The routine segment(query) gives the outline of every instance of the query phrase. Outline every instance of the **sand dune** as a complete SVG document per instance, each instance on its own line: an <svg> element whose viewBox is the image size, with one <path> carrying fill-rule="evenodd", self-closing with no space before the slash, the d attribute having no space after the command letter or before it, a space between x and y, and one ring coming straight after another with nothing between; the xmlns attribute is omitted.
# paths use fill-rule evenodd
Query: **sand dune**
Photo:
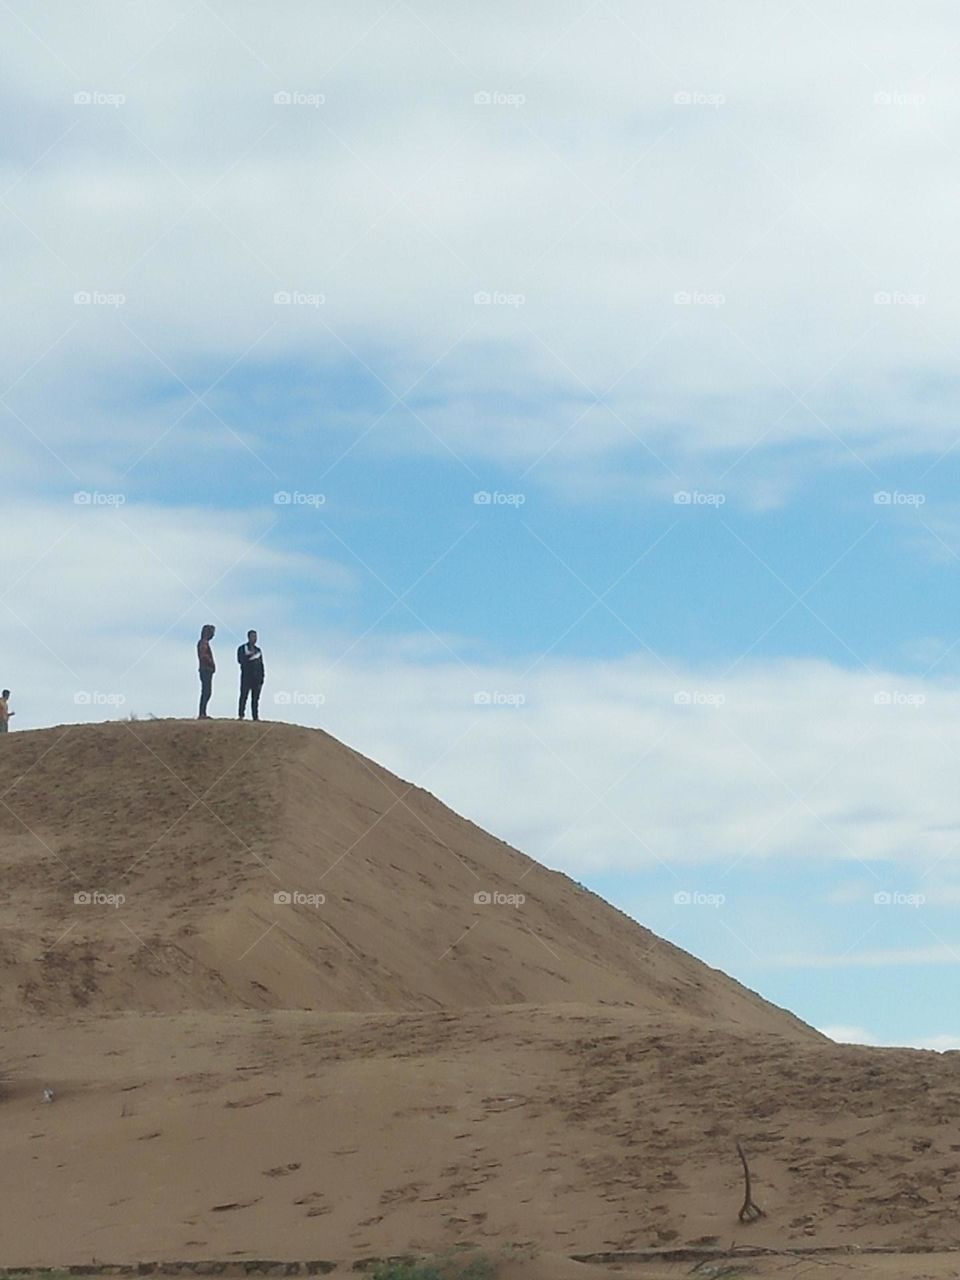
<svg viewBox="0 0 960 1280"><path fill-rule="evenodd" d="M0 758L0 856L4 875L4 963L16 979L4 985L3 1001L43 1012L83 1010L183 1011L200 1008L309 1008L328 1011L387 1011L552 1001L623 1002L645 1012L673 1012L807 1038L815 1032L639 926L605 902L460 818L436 800L321 732L270 724L149 722L70 727L11 736ZM125 896L122 907L74 904L76 892ZM323 906L277 904L276 893L324 894ZM523 906L474 902L477 893L525 896Z"/></svg>
<svg viewBox="0 0 960 1280"><path fill-rule="evenodd" d="M356 1259L471 1244L493 1251L524 1245L537 1253L508 1264L518 1280L597 1274L572 1256L670 1247L960 1246L954 1207L960 1188L960 1084L955 1055L834 1046L793 1017L651 934L567 878L548 871L324 734L282 726L158 722L74 727L10 736L0 751L4 1097L4 1188L0 1203L0 1262L19 1266L174 1259ZM738 1138L749 1150L763 1219L741 1226ZM474 902L474 893L525 894L522 906ZM324 894L322 905L275 902L274 893ZM122 904L74 902L74 893L125 896ZM895 1271L886 1257L874 1274L957 1274L943 1269ZM765 1260L756 1274L779 1274L779 1261Z"/></svg>

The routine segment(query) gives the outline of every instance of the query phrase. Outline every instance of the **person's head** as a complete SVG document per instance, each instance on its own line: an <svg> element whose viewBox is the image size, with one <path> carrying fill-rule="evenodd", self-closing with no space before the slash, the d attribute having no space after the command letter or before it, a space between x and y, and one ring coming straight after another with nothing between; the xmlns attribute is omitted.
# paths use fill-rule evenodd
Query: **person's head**
<svg viewBox="0 0 960 1280"><path fill-rule="evenodd" d="M216 627L212 624L206 624L202 627L200 639L208 641L211 640L215 635Z"/></svg>
<svg viewBox="0 0 960 1280"><path fill-rule="evenodd" d="M5 689L0 692L0 697L6 700L10 697L10 689Z"/></svg>
<svg viewBox="0 0 960 1280"><path fill-rule="evenodd" d="M247 634L248 640L249 645L256 645L258 637L258 634L256 630L249 630Z"/></svg>

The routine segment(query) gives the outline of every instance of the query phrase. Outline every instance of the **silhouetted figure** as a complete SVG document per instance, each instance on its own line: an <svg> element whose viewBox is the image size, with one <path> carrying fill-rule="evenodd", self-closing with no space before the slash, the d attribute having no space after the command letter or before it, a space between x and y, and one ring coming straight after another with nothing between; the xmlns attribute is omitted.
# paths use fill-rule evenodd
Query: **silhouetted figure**
<svg viewBox="0 0 960 1280"><path fill-rule="evenodd" d="M254 629L247 632L247 642L238 647L237 658L240 668L240 693L238 719L244 720L248 696L251 701L252 720L259 721L259 700L264 678L264 668L262 651L258 645L258 635Z"/></svg>
<svg viewBox="0 0 960 1280"><path fill-rule="evenodd" d="M198 718L209 718L207 714L207 708L212 692L213 678L216 668L211 642L215 634L216 628L211 624L205 624L202 628L197 647L201 693L200 698Z"/></svg>
<svg viewBox="0 0 960 1280"><path fill-rule="evenodd" d="M0 695L0 733L5 733L9 731L9 720L15 713L9 710L8 701L10 694L10 690L4 689Z"/></svg>

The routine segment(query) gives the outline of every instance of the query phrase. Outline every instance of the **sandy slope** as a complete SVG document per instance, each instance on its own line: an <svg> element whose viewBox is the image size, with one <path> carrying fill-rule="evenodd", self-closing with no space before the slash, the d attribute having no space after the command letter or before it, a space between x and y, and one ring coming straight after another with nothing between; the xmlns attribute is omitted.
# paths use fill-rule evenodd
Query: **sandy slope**
<svg viewBox="0 0 960 1280"><path fill-rule="evenodd" d="M162 722L69 727L9 736L0 753L0 868L4 869L0 919L3 929L4 1003L46 1012L101 1009L176 1010L248 1007L370 1011L557 1001L624 1001L645 1012L681 1012L744 1026L814 1037L811 1029L638 926L609 905L454 814L428 793L410 786L321 732L280 725ZM126 895L121 909L73 904L75 891ZM277 905L277 891L326 895L323 907ZM475 904L476 892L526 895L523 906Z"/></svg>
<svg viewBox="0 0 960 1280"><path fill-rule="evenodd" d="M215 1257L337 1258L437 1249L468 1240L489 1248L531 1241L556 1254L700 1244L960 1244L954 1207L960 1191L959 1085L955 1056L822 1045L693 1026L686 1020L639 1024L634 1010L524 1006L455 1013L356 1015L289 1012L109 1016L20 1020L6 1040L17 1048L11 1093L3 1104L5 1170L3 1255L8 1263ZM764 1219L750 1228L737 1225L741 1186L733 1142L740 1135L752 1154ZM39 1100L45 1085L57 1091L51 1106Z"/></svg>
<svg viewBox="0 0 960 1280"><path fill-rule="evenodd" d="M279 726L158 722L12 734L0 747L0 899L4 1088L0 1260L9 1265L206 1258L353 1259L472 1242L491 1250L532 1241L541 1256L514 1265L519 1280L597 1275L559 1257L684 1244L960 1246L960 1075L957 1056L834 1046L787 1014L650 934L564 877L550 873L323 734ZM750 1151L763 1220L741 1227L737 1137ZM476 887L528 894L522 908L474 905ZM327 894L322 908L274 903L276 887ZM73 903L75 890L126 894L122 908ZM875 1275L956 1275L935 1263L897 1272L886 1258ZM681 1274L666 1266L624 1269L623 1275ZM765 1260L755 1274L781 1274L780 1262Z"/></svg>

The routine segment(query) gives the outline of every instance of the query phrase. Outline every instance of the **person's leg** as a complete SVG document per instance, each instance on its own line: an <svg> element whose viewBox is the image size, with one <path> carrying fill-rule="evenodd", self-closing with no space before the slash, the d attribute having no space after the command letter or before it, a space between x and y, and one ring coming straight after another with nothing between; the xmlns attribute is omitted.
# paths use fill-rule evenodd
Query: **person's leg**
<svg viewBox="0 0 960 1280"><path fill-rule="evenodd" d="M246 710L247 701L250 690L250 684L246 670L241 669L241 676L240 695L238 711L238 719L244 719Z"/></svg>
<svg viewBox="0 0 960 1280"><path fill-rule="evenodd" d="M207 718L207 708L212 692L212 687L213 673L210 671L201 670L200 674L201 694L199 708L199 718Z"/></svg>
<svg viewBox="0 0 960 1280"><path fill-rule="evenodd" d="M259 703L262 686L262 682L256 682L251 687L251 695L252 717L254 721L259 720Z"/></svg>
<svg viewBox="0 0 960 1280"><path fill-rule="evenodd" d="M9 731L9 724L8 720L0 720L0 733L5 733Z"/></svg>

